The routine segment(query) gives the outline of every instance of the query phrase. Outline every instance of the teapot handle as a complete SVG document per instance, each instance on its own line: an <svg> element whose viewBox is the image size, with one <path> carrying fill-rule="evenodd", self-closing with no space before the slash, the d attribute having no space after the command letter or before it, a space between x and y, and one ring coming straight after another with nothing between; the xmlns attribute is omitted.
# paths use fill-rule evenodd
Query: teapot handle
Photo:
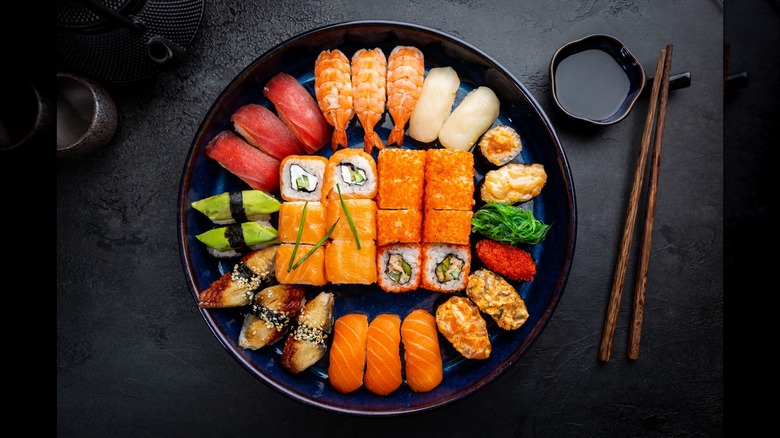
<svg viewBox="0 0 780 438"><path fill-rule="evenodd" d="M180 63L184 57L185 51L182 47L166 38L159 36L154 36L147 41L147 52L152 61L165 68L170 68L174 67Z"/></svg>

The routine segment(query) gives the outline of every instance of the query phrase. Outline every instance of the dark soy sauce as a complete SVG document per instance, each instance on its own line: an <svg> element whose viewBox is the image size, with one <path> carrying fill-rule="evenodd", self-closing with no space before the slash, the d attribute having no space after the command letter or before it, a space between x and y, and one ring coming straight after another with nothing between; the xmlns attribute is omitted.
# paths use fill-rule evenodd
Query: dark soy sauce
<svg viewBox="0 0 780 438"><path fill-rule="evenodd" d="M596 49L590 49L568 56L559 63L555 72L556 97L561 107L570 113L578 117L595 120L604 120L615 114L620 108L629 93L630 82L626 73L613 57L604 51Z"/></svg>

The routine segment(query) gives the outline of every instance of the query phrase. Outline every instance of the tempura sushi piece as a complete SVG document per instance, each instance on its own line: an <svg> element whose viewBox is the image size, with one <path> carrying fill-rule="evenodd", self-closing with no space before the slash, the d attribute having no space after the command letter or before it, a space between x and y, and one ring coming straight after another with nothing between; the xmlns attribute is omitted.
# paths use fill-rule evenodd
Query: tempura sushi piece
<svg viewBox="0 0 780 438"><path fill-rule="evenodd" d="M456 245L436 243L434 244L423 244L422 263L423 267L421 283L422 287L432 291L450 293L466 289L470 270L471 256L469 245Z"/></svg>
<svg viewBox="0 0 780 438"><path fill-rule="evenodd" d="M280 193L283 200L288 201L321 201L323 194L323 190L326 170L328 163L328 159L324 157L315 155L311 156L307 155L291 155L281 161L279 169Z"/></svg>
<svg viewBox="0 0 780 438"><path fill-rule="evenodd" d="M238 339L238 346L245 349L256 350L274 343L285 335L305 302L305 287L298 285L285 285L277 284L263 289L255 294L250 313L246 313Z"/></svg>
<svg viewBox="0 0 780 438"><path fill-rule="evenodd" d="M508 204L515 204L529 201L540 194L547 181L547 174L542 164L536 163L532 164L510 163L486 173L480 190L481 199L486 203L494 202Z"/></svg>
<svg viewBox="0 0 780 438"><path fill-rule="evenodd" d="M193 208L207 216L213 223L222 225L252 221L269 221L271 213L279 211L281 203L274 197L264 191L256 190L243 190L239 191L226 192L198 200L191 203Z"/></svg>
<svg viewBox="0 0 780 438"><path fill-rule="evenodd" d="M441 210L427 209L423 215L423 237L422 241L426 243L446 243L460 245L468 245L470 242L471 230L471 222L473 214L472 210Z"/></svg>
<svg viewBox="0 0 780 438"><path fill-rule="evenodd" d="M415 290L420 286L422 267L421 248L419 244L395 244L386 246L378 247L377 252L377 274L378 284L383 291L394 293L405 292Z"/></svg>
<svg viewBox="0 0 780 438"><path fill-rule="evenodd" d="M312 245L318 243L325 235L327 230L325 222L326 218L326 211L324 206L319 202L288 201L282 203L278 215L278 238L281 243L295 243L300 232L300 238L299 243ZM304 219L304 207L306 211ZM303 226L301 227L303 217Z"/></svg>
<svg viewBox="0 0 780 438"><path fill-rule="evenodd" d="M379 209L377 212L377 227L376 242L378 246L383 246L398 243L417 243L421 242L422 236L422 226L423 218L422 211L417 209L389 210Z"/></svg>
<svg viewBox="0 0 780 438"><path fill-rule="evenodd" d="M425 77L418 100L410 116L408 133L412 138L421 142L428 143L435 141L438 137L440 129L450 114L460 85L460 80L456 71L451 67L436 67L430 69Z"/></svg>
<svg viewBox="0 0 780 438"><path fill-rule="evenodd" d="M337 318L334 325L333 337L330 348L328 374L328 380L335 389L344 395L353 392L362 387L366 361L366 346L368 327L368 316L360 313L350 313Z"/></svg>
<svg viewBox="0 0 780 438"><path fill-rule="evenodd" d="M446 149L430 149L426 151L424 209L436 209L471 210L475 203L474 198L474 158L471 152Z"/></svg>
<svg viewBox="0 0 780 438"><path fill-rule="evenodd" d="M298 374L313 365L327 353L327 338L333 329L334 293L322 291L310 301L305 303L297 317L295 328L287 336L283 349L281 360L282 367L293 374Z"/></svg>
<svg viewBox="0 0 780 438"><path fill-rule="evenodd" d="M196 238L207 246L208 252L213 256L219 258L228 258L237 257L251 250L260 249L266 246L279 243L277 230L267 221L251 222L235 223L212 229L196 235Z"/></svg>
<svg viewBox="0 0 780 438"><path fill-rule="evenodd" d="M469 359L487 359L491 355L492 349L486 322L481 315L478 307L466 297L456 296L451 297L436 308L436 320L439 331L461 355Z"/></svg>
<svg viewBox="0 0 780 438"><path fill-rule="evenodd" d="M306 153L304 146L287 126L274 112L262 105L251 103L239 107L231 116L230 120L233 124L235 131L240 135L250 144L258 148L267 154L277 159L281 160L290 155Z"/></svg>
<svg viewBox="0 0 780 438"><path fill-rule="evenodd" d="M495 93L488 86L481 86L468 93L452 112L440 129L438 136L440 144L446 148L464 151L470 151L481 135L485 133L498 118L500 106L499 100Z"/></svg>
<svg viewBox="0 0 780 438"><path fill-rule="evenodd" d="M315 153L331 140L333 128L326 120L314 97L297 79L286 73L280 72L266 83L263 89L263 93L272 103L279 117L303 144L306 151L311 154Z"/></svg>
<svg viewBox="0 0 780 438"><path fill-rule="evenodd" d="M330 156L325 174L325 183L323 187L323 202L334 200L339 201L339 191L343 199L361 198L370 199L375 198L377 190L377 173L376 162L372 156L360 149L350 148L344 148L336 151Z"/></svg>
<svg viewBox="0 0 780 438"><path fill-rule="evenodd" d="M211 308L238 307L248 305L259 288L273 280L274 276L276 255L278 246L273 245L265 248L253 251L243 256L233 267L231 271L227 272L210 284L208 288L199 293L197 305L201 308Z"/></svg>
<svg viewBox="0 0 780 438"><path fill-rule="evenodd" d="M402 365L400 353L401 345L400 329L401 323L400 316L393 314L379 314L369 323L366 346L366 368L364 378L364 387L376 395L388 395L400 387L402 383Z"/></svg>
<svg viewBox="0 0 780 438"><path fill-rule="evenodd" d="M522 142L520 136L511 126L505 125L497 125L490 129L483 135L478 144L479 149L483 157L492 164L496 166L502 166L507 164L519 155L522 150Z"/></svg>
<svg viewBox="0 0 780 438"><path fill-rule="evenodd" d="M249 185L253 189L271 192L278 190L279 186L279 169L280 161L248 143L238 135L229 130L224 130L213 137L205 147L205 155L214 160L231 173Z"/></svg>
<svg viewBox="0 0 780 438"><path fill-rule="evenodd" d="M377 209L376 202L371 199L344 199L344 205L340 202L330 202L327 207L326 215L323 232L331 227L334 223L338 222L330 236L331 239L355 239L346 213L344 209L345 207L355 227L358 239L361 243L366 241L375 240L376 236L376 217Z"/></svg>
<svg viewBox="0 0 780 438"><path fill-rule="evenodd" d="M380 209L422 209L422 205L424 190L424 181L425 151L396 148L389 148L379 151L377 163L378 178L377 204Z"/></svg>
<svg viewBox="0 0 780 438"><path fill-rule="evenodd" d="M438 386L443 378L443 366L437 328L436 319L431 313L424 309L418 308L409 313L404 319L401 326L401 335L404 352L406 381L412 391L417 392L429 392Z"/></svg>
<svg viewBox="0 0 780 438"><path fill-rule="evenodd" d="M509 282L499 275L487 269L480 269L470 274L466 291L467 296L473 301L482 312L488 315L504 330L515 330L521 327L529 317L527 308L523 299Z"/></svg>
<svg viewBox="0 0 780 438"><path fill-rule="evenodd" d="M278 282L282 284L301 284L318 286L325 285L327 282L325 275L325 249L323 245L319 247L295 269L292 269L290 262L295 248L294 244L283 243L279 245L276 256L275 275ZM297 249L294 260L292 264L293 266L299 261L315 247L315 245L306 245L300 244Z"/></svg>
<svg viewBox="0 0 780 438"><path fill-rule="evenodd" d="M361 241L361 248L357 249L356 243L351 237L347 239L330 240L325 250L325 271L327 280L334 284L372 284L377 282L376 261L376 246L373 240Z"/></svg>

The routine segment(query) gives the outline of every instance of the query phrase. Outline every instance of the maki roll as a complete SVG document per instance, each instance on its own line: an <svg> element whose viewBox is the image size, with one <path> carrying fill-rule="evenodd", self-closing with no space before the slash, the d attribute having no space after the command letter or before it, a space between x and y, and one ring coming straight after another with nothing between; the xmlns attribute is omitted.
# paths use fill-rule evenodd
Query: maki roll
<svg viewBox="0 0 780 438"><path fill-rule="evenodd" d="M492 164L496 166L502 166L507 164L519 155L522 150L522 143L519 135L512 127L505 125L497 125L486 132L481 139L478 144L479 149L483 157Z"/></svg>
<svg viewBox="0 0 780 438"><path fill-rule="evenodd" d="M468 210L437 210L429 209L424 212L423 229L423 242L428 243L447 243L461 245L468 245L470 242L471 230L471 222L473 215L472 211Z"/></svg>
<svg viewBox="0 0 780 438"><path fill-rule="evenodd" d="M323 185L328 159L320 156L290 155L281 161L279 168L280 176L280 193L282 198L287 201L320 201L323 194Z"/></svg>
<svg viewBox="0 0 780 438"><path fill-rule="evenodd" d="M207 216L213 223L222 225L254 221L269 221L271 213L278 212L281 204L276 198L261 190L241 190L243 191L226 192L199 200L190 204L193 208Z"/></svg>
<svg viewBox="0 0 780 438"><path fill-rule="evenodd" d="M196 235L196 238L207 246L208 252L212 255L219 258L228 258L240 256L248 251L263 248L269 245L279 243L276 229L272 227L270 223L262 221L260 222L253 222L236 223L209 230L200 234Z"/></svg>
<svg viewBox="0 0 780 438"><path fill-rule="evenodd" d="M326 234L326 230L325 221L327 213L323 205L319 202L288 201L283 203L279 211L278 220L278 231L280 243L295 243L297 238L300 244L315 244L321 240ZM306 209L305 218L303 217L304 211L304 207Z"/></svg>
<svg viewBox="0 0 780 438"><path fill-rule="evenodd" d="M414 244L397 244L378 248L377 253L377 274L378 284L383 291L395 293L415 290L420 286L422 264L421 257L421 249L420 245Z"/></svg>
<svg viewBox="0 0 780 438"><path fill-rule="evenodd" d="M372 284L377 282L376 261L376 247L373 240L362 241L360 250L358 249L355 241L351 239L336 239L329 242L326 246L324 263L326 279L333 284Z"/></svg>
<svg viewBox="0 0 780 438"><path fill-rule="evenodd" d="M363 150L351 148L345 148L334 152L329 159L325 177L325 185L323 189L323 203L327 200L339 200L339 192L344 199L352 199L356 198L373 199L377 192L377 171L375 159Z"/></svg>
<svg viewBox="0 0 780 438"><path fill-rule="evenodd" d="M422 228L423 216L422 211L415 209L392 210L378 209L376 217L376 237L377 245L382 246L397 243L419 243L422 238Z"/></svg>
<svg viewBox="0 0 780 438"><path fill-rule="evenodd" d="M395 148L390 148L379 151L377 161L378 181L377 204L380 209L422 209L424 181L424 168L426 155L426 151Z"/></svg>
<svg viewBox="0 0 780 438"><path fill-rule="evenodd" d="M465 289L467 285L471 259L470 249L469 245L456 245L436 243L437 244L423 244L422 264L423 268L421 284L423 288L433 291L449 293Z"/></svg>

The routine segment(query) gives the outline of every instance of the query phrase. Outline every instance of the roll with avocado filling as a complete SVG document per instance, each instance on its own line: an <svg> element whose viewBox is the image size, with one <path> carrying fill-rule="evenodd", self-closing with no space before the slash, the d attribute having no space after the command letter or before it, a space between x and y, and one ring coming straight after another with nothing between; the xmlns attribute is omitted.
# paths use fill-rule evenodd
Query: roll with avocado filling
<svg viewBox="0 0 780 438"><path fill-rule="evenodd" d="M452 280L457 280L460 278L464 264L464 261L453 254L448 254L436 267L435 272L437 279L440 283L445 283Z"/></svg>

